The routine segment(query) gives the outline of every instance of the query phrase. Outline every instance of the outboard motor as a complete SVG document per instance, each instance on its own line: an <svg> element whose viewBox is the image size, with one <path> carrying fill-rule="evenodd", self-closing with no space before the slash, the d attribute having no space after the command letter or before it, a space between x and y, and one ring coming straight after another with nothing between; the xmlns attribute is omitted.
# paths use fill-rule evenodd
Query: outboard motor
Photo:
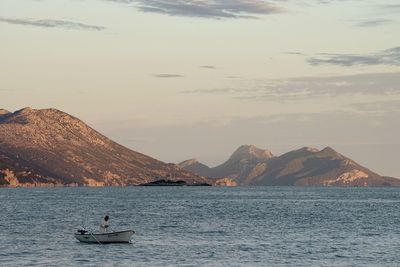
<svg viewBox="0 0 400 267"><path fill-rule="evenodd" d="M77 232L82 235L86 234L87 232L88 234L88 231L83 229L78 229Z"/></svg>

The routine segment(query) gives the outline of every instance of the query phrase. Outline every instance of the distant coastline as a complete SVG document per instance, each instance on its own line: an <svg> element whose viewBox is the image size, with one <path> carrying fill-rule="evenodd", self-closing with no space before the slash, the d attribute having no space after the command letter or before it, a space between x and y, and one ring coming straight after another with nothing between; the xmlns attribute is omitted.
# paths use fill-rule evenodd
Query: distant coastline
<svg viewBox="0 0 400 267"><path fill-rule="evenodd" d="M242 145L233 153L227 161L216 167L210 167L194 159L187 160L178 164L166 163L122 146L96 131L79 119L57 109L33 109L28 107L12 112L1 110L0 115L0 187L77 187L84 186L93 187L116 186L264 186L329 186L352 187L400 187L400 179L382 176L361 165L330 147L326 147L320 150L312 147L305 147L276 156L271 151L251 145Z"/></svg>

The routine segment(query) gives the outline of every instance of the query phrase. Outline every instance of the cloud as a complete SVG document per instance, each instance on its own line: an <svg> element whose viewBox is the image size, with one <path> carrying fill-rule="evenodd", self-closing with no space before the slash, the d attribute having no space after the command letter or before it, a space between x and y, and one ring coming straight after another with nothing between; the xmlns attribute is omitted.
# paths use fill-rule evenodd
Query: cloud
<svg viewBox="0 0 400 267"><path fill-rule="evenodd" d="M381 5L382 9L385 11L389 13L396 13L400 11L400 4L384 4L386 5Z"/></svg>
<svg viewBox="0 0 400 267"><path fill-rule="evenodd" d="M0 17L0 22L11 24L20 25L31 26L49 28L62 28L80 30L87 30L100 31L105 29L105 27L93 25L90 25L76 22L61 20L40 20L26 19L8 18Z"/></svg>
<svg viewBox="0 0 400 267"><path fill-rule="evenodd" d="M400 99L396 99L394 100L379 101L360 103L355 103L349 106L359 113L368 114L378 115L395 114L400 114Z"/></svg>
<svg viewBox="0 0 400 267"><path fill-rule="evenodd" d="M389 24L394 22L393 20L387 19L377 19L373 20L365 20L360 22L356 24L356 26L361 27L375 27L384 25Z"/></svg>
<svg viewBox="0 0 400 267"><path fill-rule="evenodd" d="M262 0L177 0L175 1L167 0L110 0L109 1L125 3L134 3L140 11L145 12L164 14L175 16L210 18L216 19L231 18L256 18L261 15L275 14L283 11L273 3Z"/></svg>
<svg viewBox="0 0 400 267"><path fill-rule="evenodd" d="M182 94L230 94L243 92L243 89L227 88L219 88L217 89L200 89L186 90L179 92Z"/></svg>
<svg viewBox="0 0 400 267"><path fill-rule="evenodd" d="M361 95L376 96L397 96L400 98L400 72L394 72L392 73L375 73L328 77L312 77L294 78L283 80L245 81L236 82L234 87L225 88L188 90L180 92L186 94L230 95L233 98L244 100L265 101L274 101L282 102L303 100L306 101L315 98L329 98L343 96Z"/></svg>
<svg viewBox="0 0 400 267"><path fill-rule="evenodd" d="M301 52L293 51L285 51L287 52L282 52L282 54L288 55L292 55L305 56L305 54Z"/></svg>
<svg viewBox="0 0 400 267"><path fill-rule="evenodd" d="M201 66L200 67L200 68L211 69L216 69L216 67L211 65L203 65Z"/></svg>
<svg viewBox="0 0 400 267"><path fill-rule="evenodd" d="M153 76L157 78L181 78L185 76L178 74L177 74L154 74Z"/></svg>
<svg viewBox="0 0 400 267"><path fill-rule="evenodd" d="M349 67L359 65L383 65L400 66L400 47L396 47L370 54L328 54L330 53L323 54L319 54L316 56L307 59L308 63L313 66L326 65L333 65L344 66Z"/></svg>

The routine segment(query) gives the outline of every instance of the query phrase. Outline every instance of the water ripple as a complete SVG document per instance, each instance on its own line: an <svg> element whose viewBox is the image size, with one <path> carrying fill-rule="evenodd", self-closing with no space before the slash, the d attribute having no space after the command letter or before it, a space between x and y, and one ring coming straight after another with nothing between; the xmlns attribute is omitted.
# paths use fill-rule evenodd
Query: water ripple
<svg viewBox="0 0 400 267"><path fill-rule="evenodd" d="M0 189L1 228L0 237L0 266L200 266L396 266L400 259L399 249L400 189L392 188L317 188L271 187L225 188L155 187L151 188L127 187L123 188L76 188ZM132 244L91 245L78 243L72 235L82 225L97 231L100 219L106 212L110 215L113 229L135 229L137 233Z"/></svg>

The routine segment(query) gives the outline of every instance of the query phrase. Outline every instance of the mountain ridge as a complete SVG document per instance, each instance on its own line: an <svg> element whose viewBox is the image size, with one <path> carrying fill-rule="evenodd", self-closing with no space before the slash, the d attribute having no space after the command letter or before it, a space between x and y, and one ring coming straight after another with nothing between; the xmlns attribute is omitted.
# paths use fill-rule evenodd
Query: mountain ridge
<svg viewBox="0 0 400 267"><path fill-rule="evenodd" d="M213 178L221 178L226 177L232 179L241 185L296 186L400 186L400 180L395 178L382 176L374 172L339 153L332 148L328 146L321 150L310 147L305 147L285 153L279 156L274 156L270 151L263 154L271 156L257 161L248 161L248 155L243 155L247 165L240 169L230 167L240 165L242 159L237 157L236 150L226 162L213 168L211 168L199 162L196 162L197 166L201 164L208 168L206 173ZM181 168L190 169L201 176L202 172L198 170L189 164L182 166L180 162ZM235 163L226 164L235 157Z"/></svg>
<svg viewBox="0 0 400 267"><path fill-rule="evenodd" d="M178 164L182 168L190 171L196 173L200 173L205 176L213 178L229 178L235 180L238 184L242 184L242 180L246 178L248 174L251 170L253 165L257 164L266 160L275 157L269 150L260 149L252 145L243 145L236 149L233 153L224 163L213 168L211 168L206 165L201 163L194 159L184 161Z"/></svg>

